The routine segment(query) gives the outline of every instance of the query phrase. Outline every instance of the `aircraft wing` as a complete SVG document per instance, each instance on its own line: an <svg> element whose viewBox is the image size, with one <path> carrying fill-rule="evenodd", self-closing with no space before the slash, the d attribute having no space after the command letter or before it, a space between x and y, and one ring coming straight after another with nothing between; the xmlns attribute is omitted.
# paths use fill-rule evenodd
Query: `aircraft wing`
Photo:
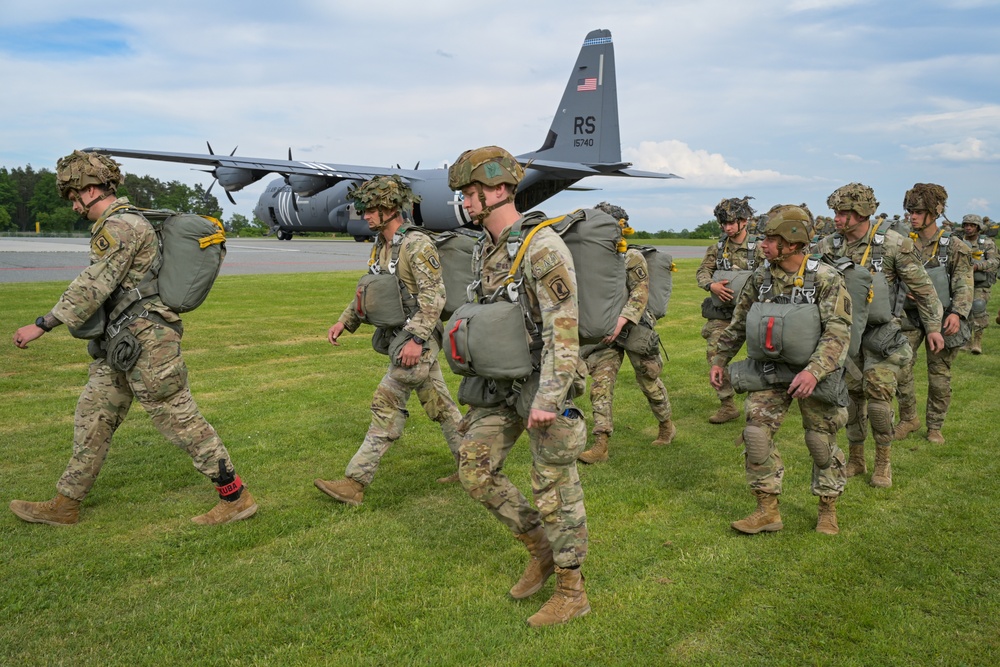
<svg viewBox="0 0 1000 667"><path fill-rule="evenodd" d="M269 173L318 177L323 178L331 185L342 180L366 180L378 175L390 175L399 173L399 169L276 159L248 157L220 154L195 154L98 147L91 147L83 150L119 157L163 161L199 165L211 167L213 172L217 169L238 170L254 174L256 180ZM411 174L407 174L405 178L409 180L421 180Z"/></svg>
<svg viewBox="0 0 1000 667"><path fill-rule="evenodd" d="M539 160L538 159L523 162L527 169L533 169L562 178L581 178L589 176L620 176L663 179L682 178L674 174L653 172L631 169L631 163L626 162L589 164L570 162Z"/></svg>

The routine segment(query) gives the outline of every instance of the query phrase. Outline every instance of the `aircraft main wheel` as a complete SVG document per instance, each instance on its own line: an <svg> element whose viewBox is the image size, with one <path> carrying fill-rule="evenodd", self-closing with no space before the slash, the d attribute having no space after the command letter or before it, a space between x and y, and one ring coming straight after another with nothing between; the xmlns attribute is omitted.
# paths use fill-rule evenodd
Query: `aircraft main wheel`
<svg viewBox="0 0 1000 667"><path fill-rule="evenodd" d="M354 235L354 240L357 242L363 243L367 241L368 237L360 235L356 235L355 237Z"/></svg>

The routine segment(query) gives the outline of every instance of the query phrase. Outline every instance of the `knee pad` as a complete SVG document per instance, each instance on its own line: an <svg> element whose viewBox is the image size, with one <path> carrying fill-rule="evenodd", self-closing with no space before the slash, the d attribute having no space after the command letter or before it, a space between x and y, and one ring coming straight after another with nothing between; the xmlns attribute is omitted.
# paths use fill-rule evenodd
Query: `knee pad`
<svg viewBox="0 0 1000 667"><path fill-rule="evenodd" d="M832 442L833 436L815 431L807 430L805 433L805 442L812 458L816 466L821 469L826 469L830 465L832 457Z"/></svg>
<svg viewBox="0 0 1000 667"><path fill-rule="evenodd" d="M893 425L894 416L891 402L873 400L869 402L869 417L872 428L875 432L884 433L892 433L894 428Z"/></svg>
<svg viewBox="0 0 1000 667"><path fill-rule="evenodd" d="M760 465L766 461L770 453L771 433L769 429L753 423L747 423L743 431L743 437L748 461L753 464Z"/></svg>

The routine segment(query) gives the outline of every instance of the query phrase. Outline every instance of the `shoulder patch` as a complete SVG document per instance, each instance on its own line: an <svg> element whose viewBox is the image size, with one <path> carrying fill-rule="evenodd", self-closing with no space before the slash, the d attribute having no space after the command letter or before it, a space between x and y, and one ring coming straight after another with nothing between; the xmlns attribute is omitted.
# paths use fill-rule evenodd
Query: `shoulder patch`
<svg viewBox="0 0 1000 667"><path fill-rule="evenodd" d="M105 226L91 241L91 248L98 256L102 257L118 245L118 241Z"/></svg>
<svg viewBox="0 0 1000 667"><path fill-rule="evenodd" d="M539 258L532 258L531 266L533 275L537 278L540 279L546 275L555 268L563 265L563 260L559 254L550 250L546 250Z"/></svg>

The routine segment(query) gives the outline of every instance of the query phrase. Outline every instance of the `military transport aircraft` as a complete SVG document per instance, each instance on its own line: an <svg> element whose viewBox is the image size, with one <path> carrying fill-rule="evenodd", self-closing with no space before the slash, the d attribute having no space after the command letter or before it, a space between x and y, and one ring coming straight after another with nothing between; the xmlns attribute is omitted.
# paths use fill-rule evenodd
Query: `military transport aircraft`
<svg viewBox="0 0 1000 667"><path fill-rule="evenodd" d="M445 230L472 224L461 204L461 194L448 188L447 168L418 169L384 168L297 161L282 160L214 154L209 144L209 155L94 147L85 150L116 156L209 166L233 203L232 193L274 172L282 176L269 183L253 212L280 239L291 239L295 232L326 231L345 232L362 241L373 235L347 199L347 190L354 184L378 175L399 174L423 200L413 207L413 222L432 230ZM593 30L587 35L546 138L538 150L516 156L527 172L516 193L517 209L527 211L588 176L619 176L666 179L676 175L630 169L631 163L622 162L613 45L610 30Z"/></svg>

